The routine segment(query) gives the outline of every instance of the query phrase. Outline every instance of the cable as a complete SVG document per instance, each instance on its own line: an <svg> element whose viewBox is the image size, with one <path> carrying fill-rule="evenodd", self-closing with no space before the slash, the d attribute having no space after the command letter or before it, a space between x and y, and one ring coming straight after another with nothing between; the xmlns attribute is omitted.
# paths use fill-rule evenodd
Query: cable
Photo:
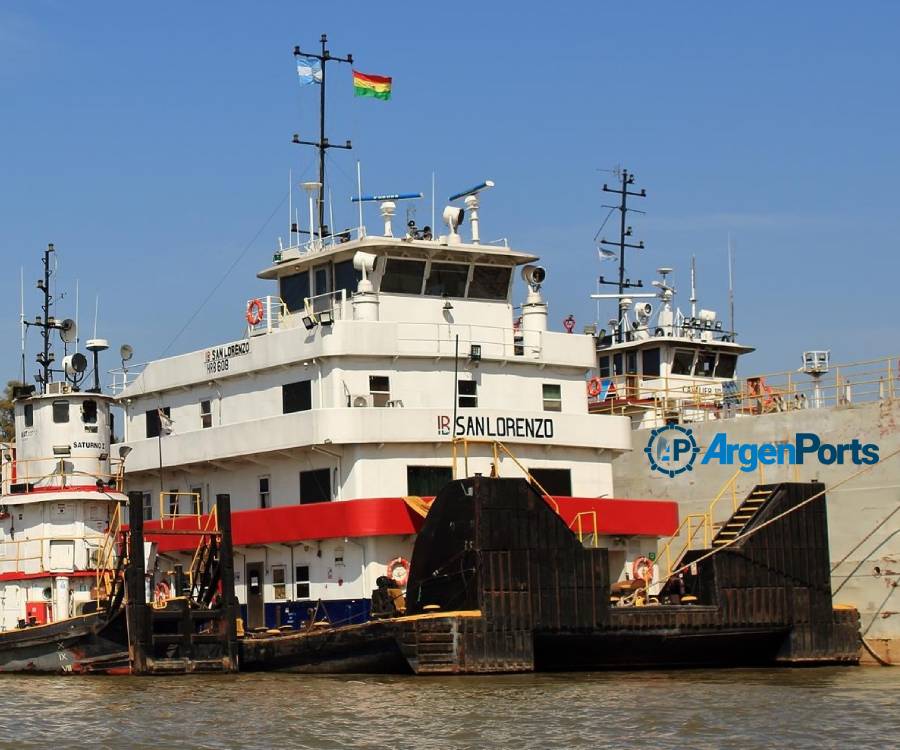
<svg viewBox="0 0 900 750"><path fill-rule="evenodd" d="M244 247L209 293L157 358L161 359L166 355L174 344L187 329L226 280L234 269L243 258L282 207L288 196L286 192L280 201L265 221L259 228L252 238Z"/></svg>

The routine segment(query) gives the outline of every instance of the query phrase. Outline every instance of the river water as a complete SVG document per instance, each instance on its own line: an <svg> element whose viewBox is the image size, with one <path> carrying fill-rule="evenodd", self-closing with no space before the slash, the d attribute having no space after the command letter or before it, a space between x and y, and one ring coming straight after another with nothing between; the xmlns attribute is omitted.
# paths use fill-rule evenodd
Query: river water
<svg viewBox="0 0 900 750"><path fill-rule="evenodd" d="M3 676L0 680L0 745L2 749L91 747L95 748L323 748L482 750L486 748L604 748L653 750L703 748L839 748L849 750L898 748L898 710L900 706L900 668L829 668L522 675L444 678L350 676L256 675L138 678Z"/></svg>

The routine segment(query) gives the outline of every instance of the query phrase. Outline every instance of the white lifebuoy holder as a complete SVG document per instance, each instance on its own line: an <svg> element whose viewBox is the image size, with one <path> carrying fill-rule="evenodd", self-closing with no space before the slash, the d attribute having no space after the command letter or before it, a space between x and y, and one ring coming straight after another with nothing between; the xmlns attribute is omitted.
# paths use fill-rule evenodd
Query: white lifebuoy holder
<svg viewBox="0 0 900 750"><path fill-rule="evenodd" d="M247 306L246 317L247 322L252 326L259 324L264 319L264 306L262 300L257 298L250 301Z"/></svg>
<svg viewBox="0 0 900 750"><path fill-rule="evenodd" d="M402 557L397 557L389 562L387 566L387 575L397 584L403 588L407 583L410 570L410 565L409 561Z"/></svg>

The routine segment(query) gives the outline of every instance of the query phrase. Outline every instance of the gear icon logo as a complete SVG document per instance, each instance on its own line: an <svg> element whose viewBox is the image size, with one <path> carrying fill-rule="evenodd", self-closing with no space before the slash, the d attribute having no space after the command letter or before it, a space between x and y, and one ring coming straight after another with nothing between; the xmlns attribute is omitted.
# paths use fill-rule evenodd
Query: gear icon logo
<svg viewBox="0 0 900 750"><path fill-rule="evenodd" d="M651 469L673 478L678 475L693 469L693 465L700 450L691 429L675 424L671 424L652 430L647 445L644 450L648 457Z"/></svg>

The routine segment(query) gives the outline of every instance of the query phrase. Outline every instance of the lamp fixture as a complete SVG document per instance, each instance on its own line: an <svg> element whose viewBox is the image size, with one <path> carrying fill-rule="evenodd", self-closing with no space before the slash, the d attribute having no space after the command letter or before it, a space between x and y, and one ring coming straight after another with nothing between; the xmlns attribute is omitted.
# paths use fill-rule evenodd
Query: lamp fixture
<svg viewBox="0 0 900 750"><path fill-rule="evenodd" d="M481 360L482 354L481 349L481 345L476 344L472 344L470 350L470 359L476 362Z"/></svg>
<svg viewBox="0 0 900 750"><path fill-rule="evenodd" d="M53 445L53 454L56 456L71 456L71 447L68 445Z"/></svg>
<svg viewBox="0 0 900 750"><path fill-rule="evenodd" d="M315 328L318 324L318 322L314 316L308 315L304 315L302 319L303 324L307 330L311 330Z"/></svg>
<svg viewBox="0 0 900 750"><path fill-rule="evenodd" d="M319 313L318 318L319 323L323 326L331 326L334 322L333 313L331 310L327 310Z"/></svg>

